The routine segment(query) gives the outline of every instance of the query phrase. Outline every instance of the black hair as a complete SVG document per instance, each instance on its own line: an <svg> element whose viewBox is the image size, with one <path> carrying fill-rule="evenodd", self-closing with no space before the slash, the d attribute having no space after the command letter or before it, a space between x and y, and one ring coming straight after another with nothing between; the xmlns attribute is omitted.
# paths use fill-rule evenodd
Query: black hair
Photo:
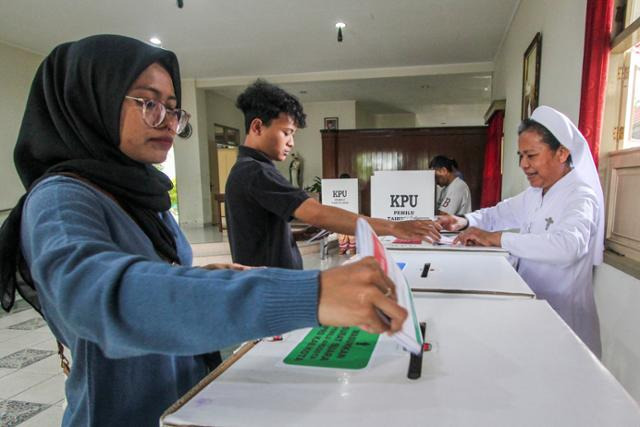
<svg viewBox="0 0 640 427"><path fill-rule="evenodd" d="M341 179L350 178L351 178L350 174L349 174L345 172L345 173L340 174L339 178Z"/></svg>
<svg viewBox="0 0 640 427"><path fill-rule="evenodd" d="M562 146L563 146L558 139L554 136L552 132L548 130L545 126L538 122L529 118L522 121L518 127L518 136L525 132L534 132L538 134L541 138L544 143L548 145L551 150L555 152ZM570 154L565 162L567 165L571 165L571 156Z"/></svg>
<svg viewBox="0 0 640 427"><path fill-rule="evenodd" d="M245 119L245 129L248 134L251 123L254 119L258 118L267 126L282 113L284 113L290 116L298 128L302 128L306 127L306 115L300 102L297 98L279 87L269 83L262 79L258 79L254 83L247 87L243 93L238 96L235 106L243 112Z"/></svg>
<svg viewBox="0 0 640 427"><path fill-rule="evenodd" d="M449 172L453 172L456 169L458 169L458 165L455 160L442 155L438 155L431 160L429 164L429 169L446 168Z"/></svg>

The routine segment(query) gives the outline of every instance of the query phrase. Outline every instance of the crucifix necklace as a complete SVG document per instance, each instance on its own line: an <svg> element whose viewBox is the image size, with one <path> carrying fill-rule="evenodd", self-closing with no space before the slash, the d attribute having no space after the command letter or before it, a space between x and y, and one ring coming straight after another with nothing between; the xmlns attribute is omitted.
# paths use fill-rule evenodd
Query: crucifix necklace
<svg viewBox="0 0 640 427"><path fill-rule="evenodd" d="M549 218L545 218L546 225L545 230L545 231L549 231L548 230L551 224L555 223L554 222L552 217L547 217Z"/></svg>

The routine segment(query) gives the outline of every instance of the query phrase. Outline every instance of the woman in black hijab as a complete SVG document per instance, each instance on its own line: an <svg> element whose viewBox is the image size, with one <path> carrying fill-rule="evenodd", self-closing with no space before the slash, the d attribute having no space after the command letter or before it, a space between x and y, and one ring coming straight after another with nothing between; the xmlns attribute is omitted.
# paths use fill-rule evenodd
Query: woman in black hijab
<svg viewBox="0 0 640 427"><path fill-rule="evenodd" d="M188 124L188 114L180 109L180 78L175 54L126 37L102 35L60 45L43 62L35 76L15 151L16 168L28 192L13 210L0 231L0 288L3 308L10 310L16 289L43 314L57 339L71 349L73 364L66 385L67 406L62 425L156 425L160 414L207 373L204 359L198 355L253 338L274 335L320 323L339 326L358 325L372 332L397 331L407 313L384 294L393 286L372 259L325 272L258 269L244 272L208 270L190 267L192 255L188 243L168 211L171 182L151 164L163 162L175 136ZM381 322L375 308L382 310L392 319L390 327ZM25 284L17 285L15 270L19 269Z"/></svg>

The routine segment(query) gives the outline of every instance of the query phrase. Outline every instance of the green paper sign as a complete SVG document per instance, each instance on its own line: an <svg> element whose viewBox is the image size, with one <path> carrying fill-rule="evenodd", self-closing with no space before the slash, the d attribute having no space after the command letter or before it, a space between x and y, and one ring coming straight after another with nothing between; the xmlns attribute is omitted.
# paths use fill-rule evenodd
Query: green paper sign
<svg viewBox="0 0 640 427"><path fill-rule="evenodd" d="M379 335L375 334L370 334L356 327L315 327L305 337L284 360L284 364L344 369L361 369L367 366L377 342Z"/></svg>

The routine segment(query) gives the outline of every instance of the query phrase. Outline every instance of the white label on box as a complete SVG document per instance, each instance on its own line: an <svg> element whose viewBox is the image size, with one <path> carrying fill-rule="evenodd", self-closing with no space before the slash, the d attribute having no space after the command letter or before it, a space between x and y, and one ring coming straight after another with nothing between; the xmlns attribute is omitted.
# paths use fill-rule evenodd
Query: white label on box
<svg viewBox="0 0 640 427"><path fill-rule="evenodd" d="M422 219L434 217L435 199L435 178L434 171L378 171L371 178L371 216L395 221L414 219L418 218Z"/></svg>
<svg viewBox="0 0 640 427"><path fill-rule="evenodd" d="M342 179L322 179L322 204L337 207L358 214L359 210L358 187L358 178L346 178Z"/></svg>

